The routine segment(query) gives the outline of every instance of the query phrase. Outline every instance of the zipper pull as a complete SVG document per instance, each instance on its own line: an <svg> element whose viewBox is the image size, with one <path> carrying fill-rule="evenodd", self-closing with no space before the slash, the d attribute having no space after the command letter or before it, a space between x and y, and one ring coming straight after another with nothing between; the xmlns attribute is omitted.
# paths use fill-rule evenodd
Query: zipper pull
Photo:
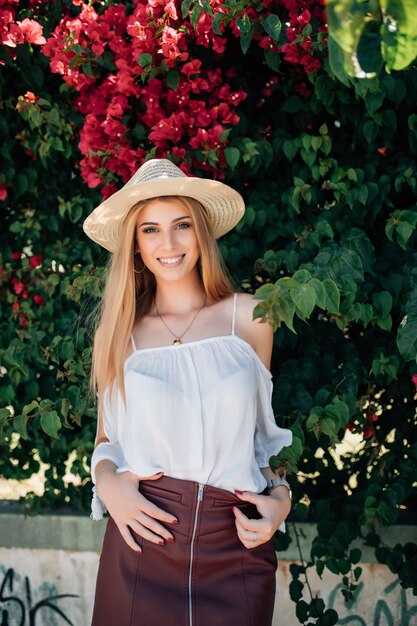
<svg viewBox="0 0 417 626"><path fill-rule="evenodd" d="M200 501L204 498L203 497L204 484L199 483L198 485L198 489L197 500Z"/></svg>

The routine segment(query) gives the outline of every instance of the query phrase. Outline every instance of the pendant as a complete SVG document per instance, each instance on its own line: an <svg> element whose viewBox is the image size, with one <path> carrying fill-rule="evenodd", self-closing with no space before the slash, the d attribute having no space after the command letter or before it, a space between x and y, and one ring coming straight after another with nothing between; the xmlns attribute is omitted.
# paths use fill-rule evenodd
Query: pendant
<svg viewBox="0 0 417 626"><path fill-rule="evenodd" d="M173 345L180 345L181 343L181 342L180 338L175 338L173 342Z"/></svg>

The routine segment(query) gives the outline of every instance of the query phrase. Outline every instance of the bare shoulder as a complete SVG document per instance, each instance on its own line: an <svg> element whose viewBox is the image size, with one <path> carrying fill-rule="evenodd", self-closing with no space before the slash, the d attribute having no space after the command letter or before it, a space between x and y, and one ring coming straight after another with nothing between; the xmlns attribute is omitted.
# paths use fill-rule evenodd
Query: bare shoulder
<svg viewBox="0 0 417 626"><path fill-rule="evenodd" d="M269 369L271 360L273 340L273 331L272 326L268 323L262 322L258 319L253 320L253 313L255 308L259 301L253 298L252 294L240 293L237 296L236 321L236 332L239 336L250 344L268 369Z"/></svg>

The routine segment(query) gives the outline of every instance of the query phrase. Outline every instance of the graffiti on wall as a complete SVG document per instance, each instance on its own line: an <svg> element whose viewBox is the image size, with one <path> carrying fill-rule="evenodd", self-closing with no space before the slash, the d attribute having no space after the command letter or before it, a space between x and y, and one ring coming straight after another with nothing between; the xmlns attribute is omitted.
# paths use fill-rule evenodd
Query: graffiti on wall
<svg viewBox="0 0 417 626"><path fill-rule="evenodd" d="M417 626L417 603L410 606L410 596L404 588L400 587L400 581L396 580L384 588L380 596L377 600L372 615L365 620L360 610L361 598L365 589L364 583L360 583L358 587L356 600L352 603L345 604L346 609L341 608L339 602L336 608L336 601L340 594L341 584L335 587L329 596L328 604L330 608L335 608L339 614L338 626ZM346 613L348 608L348 615L342 616Z"/></svg>
<svg viewBox="0 0 417 626"><path fill-rule="evenodd" d="M49 625L53 626L65 623L71 626L75 626L62 609L57 605L58 601L64 598L76 598L80 596L73 594L57 594L55 586L44 584L38 589L33 590L28 576L21 576L12 568L3 571L0 587L0 626L44 626Z"/></svg>

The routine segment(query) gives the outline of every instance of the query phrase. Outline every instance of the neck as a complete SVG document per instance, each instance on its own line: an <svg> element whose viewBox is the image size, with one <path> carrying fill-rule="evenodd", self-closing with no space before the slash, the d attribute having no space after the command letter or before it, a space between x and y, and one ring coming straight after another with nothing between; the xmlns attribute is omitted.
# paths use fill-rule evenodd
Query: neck
<svg viewBox="0 0 417 626"><path fill-rule="evenodd" d="M160 315L169 314L179 315L186 314L193 310L202 306L205 296L204 290L197 272L183 280L172 282L164 282L158 281L156 291L155 298Z"/></svg>

